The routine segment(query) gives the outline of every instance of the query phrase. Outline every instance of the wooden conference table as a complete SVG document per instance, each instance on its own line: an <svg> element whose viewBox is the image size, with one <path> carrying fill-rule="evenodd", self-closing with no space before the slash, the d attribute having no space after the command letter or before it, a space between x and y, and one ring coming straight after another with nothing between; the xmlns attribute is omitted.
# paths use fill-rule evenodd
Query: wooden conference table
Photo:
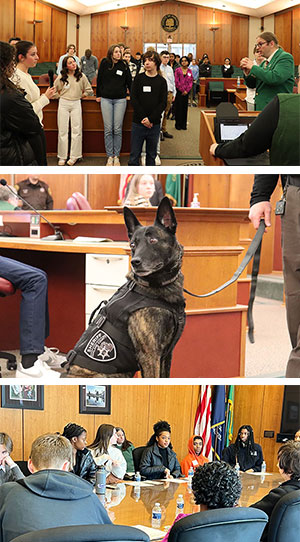
<svg viewBox="0 0 300 542"><path fill-rule="evenodd" d="M115 524L151 526L151 519L152 509L155 503L159 502L162 508L162 517L161 530L167 529L173 522L175 518L176 506L176 501L179 494L182 494L185 502L184 513L188 514L199 512L199 506L195 505L192 492L188 487L186 482L179 483L162 481L160 484L140 488L122 483L115 485L115 489L106 488L105 503L103 497L98 496L109 512L112 520ZM242 494L239 503L240 506L247 507L261 499L273 488L277 487L283 480L279 473L265 474L267 475L241 473L242 488Z"/></svg>

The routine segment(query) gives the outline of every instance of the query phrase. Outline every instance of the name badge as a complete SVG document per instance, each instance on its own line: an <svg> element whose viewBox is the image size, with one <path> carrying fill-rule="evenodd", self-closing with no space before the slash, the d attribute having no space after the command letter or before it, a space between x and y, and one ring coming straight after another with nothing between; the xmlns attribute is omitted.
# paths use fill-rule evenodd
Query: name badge
<svg viewBox="0 0 300 542"><path fill-rule="evenodd" d="M117 69L116 74L122 76L123 75L123 71L122 70L118 70Z"/></svg>
<svg viewBox="0 0 300 542"><path fill-rule="evenodd" d="M195 460L193 460L192 463L193 466L197 467L198 466L198 462Z"/></svg>
<svg viewBox="0 0 300 542"><path fill-rule="evenodd" d="M191 76L191 73L188 73L188 76Z"/></svg>
<svg viewBox="0 0 300 542"><path fill-rule="evenodd" d="M151 92L151 86L143 86L143 92Z"/></svg>

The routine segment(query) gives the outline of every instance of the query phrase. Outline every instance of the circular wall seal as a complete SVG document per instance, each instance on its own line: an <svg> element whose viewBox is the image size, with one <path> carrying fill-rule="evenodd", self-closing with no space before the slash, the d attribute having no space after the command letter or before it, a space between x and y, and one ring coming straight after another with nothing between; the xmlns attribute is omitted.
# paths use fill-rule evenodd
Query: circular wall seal
<svg viewBox="0 0 300 542"><path fill-rule="evenodd" d="M162 28L167 32L172 32L176 31L179 26L179 21L176 15L171 14L167 14L162 18L161 23Z"/></svg>

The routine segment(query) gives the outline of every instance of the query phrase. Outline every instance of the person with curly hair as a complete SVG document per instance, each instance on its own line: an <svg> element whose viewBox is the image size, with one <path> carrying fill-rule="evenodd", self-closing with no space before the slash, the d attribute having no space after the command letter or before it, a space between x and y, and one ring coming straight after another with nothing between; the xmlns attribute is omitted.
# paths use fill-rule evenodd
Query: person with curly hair
<svg viewBox="0 0 300 542"><path fill-rule="evenodd" d="M300 490L300 442L290 440L284 444L279 448L277 456L278 462L278 469L284 481L277 488L273 489L264 497L259 501L250 506L262 510L271 518L272 513L277 502L285 495L296 490ZM268 523L264 530L261 538L261 542L267 542L268 538Z"/></svg>
<svg viewBox="0 0 300 542"><path fill-rule="evenodd" d="M200 513L207 510L223 508L229 508L238 506L238 501L241 495L242 487L239 475L235 470L223 461L216 461L214 462L209 462L197 467L194 474L192 482L192 488L195 504L200 505ZM175 523L188 515L188 514L181 513L176 516ZM171 528L163 539L162 542L167 542Z"/></svg>
<svg viewBox="0 0 300 542"><path fill-rule="evenodd" d="M121 451L114 446L117 442L117 436L115 427L110 424L101 424L98 428L95 439L92 444L88 445L97 466L105 466L107 483L112 483L117 482L123 479L126 472L126 468L127 466L126 461Z"/></svg>
<svg viewBox="0 0 300 542"><path fill-rule="evenodd" d="M168 422L160 420L153 427L154 432L147 444L147 447L144 451L141 458L140 467L141 475L149 479L159 479L164 478L168 479L173 478L177 478L181 476L180 465L171 443L171 428Z"/></svg>
<svg viewBox="0 0 300 542"><path fill-rule="evenodd" d="M69 126L69 120L71 124L71 143L69 160L67 161L67 165L72 166L82 157L82 121L81 98L93 95L93 90L86 76L81 72L76 63L75 57L71 56L66 56L62 62L62 69L60 74L56 79L54 83L56 90L55 98L59 98L58 117L57 116L58 128L58 165L65 165L68 154Z"/></svg>
<svg viewBox="0 0 300 542"><path fill-rule="evenodd" d="M263 454L261 446L254 442L254 436L252 427L249 425L242 425L239 429L235 443L225 448L222 453L222 460L234 467L238 464L241 471L246 472L260 472L263 461Z"/></svg>
<svg viewBox="0 0 300 542"><path fill-rule="evenodd" d="M188 453L186 457L182 460L181 465L181 471L184 476L188 476L188 471L192 466L194 470L199 466L210 461L202 454L203 446L203 438L198 435L192 435L188 442Z"/></svg>
<svg viewBox="0 0 300 542"><path fill-rule="evenodd" d="M117 441L115 445L115 447L119 449L123 455L127 465L126 472L134 472L135 470L133 458L133 454L132 453L134 449L134 446L131 441L127 440L125 432L121 427L116 427L116 433Z"/></svg>
<svg viewBox="0 0 300 542"><path fill-rule="evenodd" d="M72 445L73 455L73 465L72 472L78 476L86 480L92 484L95 484L96 473L97 467L93 459L91 452L87 448L87 440L86 442L87 433L86 429L81 426L74 423L68 423L64 428L62 435L68 439Z"/></svg>
<svg viewBox="0 0 300 542"><path fill-rule="evenodd" d="M13 75L15 68L15 49L16 48L2 41L0 43L0 110L0 165L46 165L46 156L43 144L43 129L41 124L31 105L26 99L23 92L10 80Z"/></svg>

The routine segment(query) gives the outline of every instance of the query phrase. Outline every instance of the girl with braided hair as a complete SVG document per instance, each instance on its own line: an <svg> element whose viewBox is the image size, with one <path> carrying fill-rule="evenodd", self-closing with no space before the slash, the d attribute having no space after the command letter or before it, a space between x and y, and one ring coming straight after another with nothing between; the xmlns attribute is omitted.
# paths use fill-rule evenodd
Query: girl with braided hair
<svg viewBox="0 0 300 542"><path fill-rule="evenodd" d="M86 439L87 435L87 431L81 426L74 423L68 423L64 428L62 435L68 439L71 442L73 450L73 465L72 472L82 478L95 485L95 480L97 467L94 461L91 452L86 448L87 443Z"/></svg>
<svg viewBox="0 0 300 542"><path fill-rule="evenodd" d="M239 429L235 443L225 448L222 453L222 459L227 463L234 467L237 464L239 464L240 470L244 472L260 472L263 461L263 455L261 446L254 442L253 428L249 425L242 425Z"/></svg>
<svg viewBox="0 0 300 542"><path fill-rule="evenodd" d="M165 478L167 479L180 477L181 474L180 467L176 454L173 450L171 442L171 428L168 422L160 420L153 427L154 432L147 444L147 447L144 451L141 458L140 467L141 475L149 479L158 479Z"/></svg>

